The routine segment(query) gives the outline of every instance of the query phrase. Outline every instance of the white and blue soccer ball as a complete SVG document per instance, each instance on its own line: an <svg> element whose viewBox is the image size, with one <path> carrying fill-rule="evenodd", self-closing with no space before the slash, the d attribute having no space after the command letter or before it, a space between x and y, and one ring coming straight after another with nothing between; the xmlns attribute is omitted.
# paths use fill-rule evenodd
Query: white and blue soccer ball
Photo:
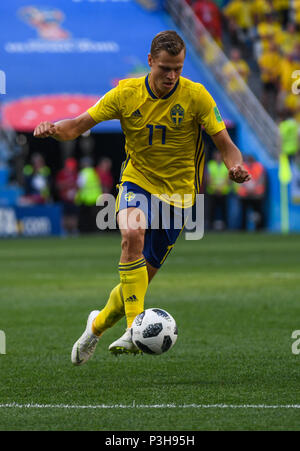
<svg viewBox="0 0 300 451"><path fill-rule="evenodd" d="M159 355L171 349L177 341L178 331L175 319L165 310L158 308L150 308L137 315L133 322L131 329L132 342L143 352L148 354Z"/></svg>

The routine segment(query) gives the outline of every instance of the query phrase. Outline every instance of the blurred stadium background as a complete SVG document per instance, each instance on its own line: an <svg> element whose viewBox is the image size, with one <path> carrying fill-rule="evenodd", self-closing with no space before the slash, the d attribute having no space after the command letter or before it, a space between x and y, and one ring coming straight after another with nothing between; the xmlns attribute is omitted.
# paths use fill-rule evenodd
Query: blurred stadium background
<svg viewBox="0 0 300 451"><path fill-rule="evenodd" d="M300 4L296 1L256 0L238 1L163 0L117 1L65 0L48 2L12 1L1 4L1 29L0 38L1 72L0 193L0 237L47 235L91 231L75 218L80 212L80 194L75 194L79 189L76 179L83 165L97 168L102 191L114 193L122 161L124 143L118 120L97 125L90 133L73 142L62 144L49 140L33 140L32 131L41 120L55 121L80 114L123 78L141 76L148 72L147 57L151 40L156 33L164 29L176 29L187 40L188 50L183 75L205 85L216 100L231 135L255 171L260 163L263 167L264 177L256 181L258 185L240 192L233 186L217 186L209 181L209 171L217 171L216 166L207 166L204 190L207 194L206 229L264 229L271 232L296 232L300 231L299 146L298 133L300 117L300 105L297 84L298 74L294 72L300 67ZM211 141L206 136L206 161L215 160Z"/></svg>

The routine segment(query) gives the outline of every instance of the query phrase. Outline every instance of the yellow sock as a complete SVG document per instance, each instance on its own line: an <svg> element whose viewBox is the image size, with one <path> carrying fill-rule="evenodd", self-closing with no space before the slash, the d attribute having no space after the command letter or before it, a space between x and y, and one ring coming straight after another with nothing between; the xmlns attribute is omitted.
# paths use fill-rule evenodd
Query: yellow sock
<svg viewBox="0 0 300 451"><path fill-rule="evenodd" d="M111 291L110 296L104 308L103 308L95 319L92 327L93 331L96 335L100 335L107 329L111 327L125 315L124 306L124 302L123 300L121 284L119 284Z"/></svg>
<svg viewBox="0 0 300 451"><path fill-rule="evenodd" d="M119 268L121 284L124 302L124 306L127 323L127 328L131 327L133 321L136 316L144 310L144 300L148 285L148 275L145 258L142 258L135 261L127 263L120 263Z"/></svg>

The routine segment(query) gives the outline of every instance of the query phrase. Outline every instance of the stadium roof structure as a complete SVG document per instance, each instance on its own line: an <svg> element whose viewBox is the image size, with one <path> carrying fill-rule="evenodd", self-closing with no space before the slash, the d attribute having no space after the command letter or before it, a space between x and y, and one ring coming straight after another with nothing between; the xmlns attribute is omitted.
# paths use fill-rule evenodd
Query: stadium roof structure
<svg viewBox="0 0 300 451"><path fill-rule="evenodd" d="M48 3L44 0L11 0L0 4L0 69L4 72L6 79L6 94L1 96L3 123L17 130L30 132L42 120L53 121L76 116L83 112L109 90L116 86L119 80L124 78L144 76L148 73L147 54L149 53L151 41L155 34L170 27L165 13L161 9L153 10L145 8L155 2L143 2L144 6L133 0L52 0ZM210 82L199 69L192 56L188 52L183 72L183 76L204 84L209 89ZM119 121L115 120L97 125L94 131L120 131ZM228 125L233 120L230 111L214 93L221 112Z"/></svg>

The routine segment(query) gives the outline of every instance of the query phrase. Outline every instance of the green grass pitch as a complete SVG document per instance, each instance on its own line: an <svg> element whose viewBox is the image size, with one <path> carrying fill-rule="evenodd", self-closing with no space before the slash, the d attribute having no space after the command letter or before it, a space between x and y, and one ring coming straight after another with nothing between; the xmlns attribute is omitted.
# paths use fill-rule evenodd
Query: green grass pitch
<svg viewBox="0 0 300 451"><path fill-rule="evenodd" d="M186 241L181 237L161 270L150 284L146 299L146 307L161 307L170 312L177 321L179 332L177 343L168 353L160 356L111 356L107 349L110 343L124 332L125 319L104 334L91 361L81 367L72 367L70 355L73 344L83 331L89 311L104 305L111 288L118 283L118 266L120 251L120 238L118 234L104 233L94 237L4 240L0 241L0 329L6 334L6 354L0 354L0 430L82 430L129 431L268 430L300 430L300 356L292 353L292 331L300 329L300 237L260 234L207 234L201 241Z"/></svg>

